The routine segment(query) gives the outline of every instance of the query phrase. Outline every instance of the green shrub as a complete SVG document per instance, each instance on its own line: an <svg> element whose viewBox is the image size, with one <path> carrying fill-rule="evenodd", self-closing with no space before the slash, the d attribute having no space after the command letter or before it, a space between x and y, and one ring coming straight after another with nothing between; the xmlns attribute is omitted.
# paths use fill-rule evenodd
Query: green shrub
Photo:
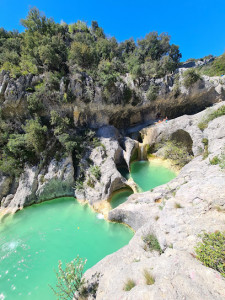
<svg viewBox="0 0 225 300"><path fill-rule="evenodd" d="M81 191L84 189L83 182L84 181L78 180L77 180L75 184L75 188L76 190Z"/></svg>
<svg viewBox="0 0 225 300"><path fill-rule="evenodd" d="M149 234L143 238L143 240L146 245L148 250L153 251L153 250L159 252L161 255L162 253L163 252L157 239L154 234Z"/></svg>
<svg viewBox="0 0 225 300"><path fill-rule="evenodd" d="M210 160L210 164L212 165L216 165L220 163L220 160L218 156L215 156L215 158L214 156L212 160Z"/></svg>
<svg viewBox="0 0 225 300"><path fill-rule="evenodd" d="M186 70L183 74L184 80L183 78L183 83L186 88L189 88L196 82L200 79L201 79L200 75L193 69L190 69Z"/></svg>
<svg viewBox="0 0 225 300"><path fill-rule="evenodd" d="M130 291L133 287L135 287L136 284L134 280L130 279L128 279L125 284L123 289L126 291Z"/></svg>
<svg viewBox="0 0 225 300"><path fill-rule="evenodd" d="M146 94L147 99L150 101L152 101L156 100L157 96L158 96L159 88L157 85L151 84Z"/></svg>
<svg viewBox="0 0 225 300"><path fill-rule="evenodd" d="M164 143L164 158L173 160L178 166L182 167L191 161L193 157L190 155L186 146L182 145L182 143L180 143L172 141L168 141Z"/></svg>
<svg viewBox="0 0 225 300"><path fill-rule="evenodd" d="M203 138L202 141L202 143L206 146L208 146L208 139L207 138Z"/></svg>
<svg viewBox="0 0 225 300"><path fill-rule="evenodd" d="M198 125L199 129L203 131L204 129L208 127L208 123L216 118L217 118L221 116L225 115L225 105L223 106L222 106L215 111L210 113L210 114L203 118L203 119Z"/></svg>
<svg viewBox="0 0 225 300"><path fill-rule="evenodd" d="M59 135L64 133L67 128L68 130L68 128L70 121L68 117L61 116L60 113L54 110L53 110L50 112L51 116L51 125L53 125L55 127L54 130L55 135Z"/></svg>
<svg viewBox="0 0 225 300"><path fill-rule="evenodd" d="M101 171L99 166L91 166L90 169L90 173L97 179L95 180L99 180L101 176Z"/></svg>
<svg viewBox="0 0 225 300"><path fill-rule="evenodd" d="M145 269L144 272L145 281L147 285L153 285L155 282L155 280L153 276Z"/></svg>
<svg viewBox="0 0 225 300"><path fill-rule="evenodd" d="M197 260L198 259L206 266L214 269L221 273L222 276L225 277L225 232L215 231L217 232L211 233L205 233L201 235L202 239L202 242L199 242L195 248L196 256Z"/></svg>
<svg viewBox="0 0 225 300"><path fill-rule="evenodd" d="M26 131L25 138L27 146L33 148L37 154L39 154L45 149L46 141L46 137L47 127L41 125L39 120L37 119L32 119L28 121L27 121L26 125L22 128Z"/></svg>
<svg viewBox="0 0 225 300"><path fill-rule="evenodd" d="M200 73L209 76L220 76L224 74L225 74L225 54L223 54L215 59L214 61L207 65L200 67L199 66Z"/></svg>
<svg viewBox="0 0 225 300"><path fill-rule="evenodd" d="M84 260L78 256L74 260L69 263L66 263L65 271L64 269L63 269L61 260L60 262L59 260L58 271L57 273L56 271L57 282L55 290L54 288L50 286L54 293L57 297L59 299L73 299L75 291L76 292L80 292L82 287L84 284L84 279L82 279L84 270L84 267L86 263L86 260Z"/></svg>
<svg viewBox="0 0 225 300"><path fill-rule="evenodd" d="M206 159L207 158L209 154L208 147L208 139L207 138L203 138L202 141L203 145L204 143L203 159Z"/></svg>
<svg viewBox="0 0 225 300"><path fill-rule="evenodd" d="M219 165L221 169L225 169L225 149L224 152L222 152L220 159Z"/></svg>
<svg viewBox="0 0 225 300"><path fill-rule="evenodd" d="M201 121L198 125L198 127L201 131L205 131L203 130L207 128L207 123L206 123L202 121L202 123Z"/></svg>
<svg viewBox="0 0 225 300"><path fill-rule="evenodd" d="M89 177L87 181L87 185L92 188L94 188L94 183L93 179Z"/></svg>
<svg viewBox="0 0 225 300"><path fill-rule="evenodd" d="M42 102L43 96L43 90L39 90L27 96L27 98L28 108L31 113L38 112L40 112L43 108L44 110L43 100Z"/></svg>
<svg viewBox="0 0 225 300"><path fill-rule="evenodd" d="M72 137L68 134L67 133L63 133L58 136L58 139L59 141L66 151L66 154L70 154L74 150L77 145L77 141L75 141L73 137Z"/></svg>
<svg viewBox="0 0 225 300"><path fill-rule="evenodd" d="M4 152L1 156L0 163L0 171L3 171L1 172L11 175L15 175L13 176L19 177L20 175L23 171L23 162L18 159L15 158L15 157L8 155L5 153Z"/></svg>

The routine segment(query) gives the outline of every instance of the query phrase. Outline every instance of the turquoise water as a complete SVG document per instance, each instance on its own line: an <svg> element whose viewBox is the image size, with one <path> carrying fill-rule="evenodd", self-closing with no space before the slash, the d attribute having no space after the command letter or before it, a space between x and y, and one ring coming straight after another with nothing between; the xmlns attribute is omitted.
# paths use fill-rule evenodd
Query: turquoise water
<svg viewBox="0 0 225 300"><path fill-rule="evenodd" d="M154 161L136 161L131 164L130 168L131 172L129 173L127 169L123 168L119 169L120 173L127 179L131 176L137 185L140 192L146 191L150 190L155 187L167 183L177 176L172 170ZM130 195L132 194L132 190L124 190L124 189L113 195L110 203L112 208L116 207L127 200Z"/></svg>
<svg viewBox="0 0 225 300"><path fill-rule="evenodd" d="M131 176L140 189L140 191L147 191L155 187L166 183L170 181L176 177L176 174L170 169L165 167L154 161L136 161L138 162L133 162L130 167L131 169Z"/></svg>
<svg viewBox="0 0 225 300"><path fill-rule="evenodd" d="M117 193L112 197L111 202L111 207L114 208L126 201L129 196L133 193L131 190L120 190L122 191L118 191L118 193Z"/></svg>
<svg viewBox="0 0 225 300"><path fill-rule="evenodd" d="M58 261L68 262L75 258L78 254L83 258L87 258L86 268L89 268L107 255L117 250L127 244L134 234L129 228L121 224L109 223L102 219L97 219L99 215L95 213L87 206L82 206L74 198L63 198L49 201L26 208L7 218L0 225L0 299L13 300L21 299L44 300L56 299L48 284L54 285L56 276L53 269L57 270Z"/></svg>

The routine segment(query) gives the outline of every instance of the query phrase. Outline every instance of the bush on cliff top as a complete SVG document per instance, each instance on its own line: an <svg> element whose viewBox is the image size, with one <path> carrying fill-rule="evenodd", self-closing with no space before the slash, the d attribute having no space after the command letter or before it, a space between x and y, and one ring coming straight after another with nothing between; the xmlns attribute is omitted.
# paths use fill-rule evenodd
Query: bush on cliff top
<svg viewBox="0 0 225 300"><path fill-rule="evenodd" d="M225 115L225 105L222 106L213 112L212 112L205 117L203 119L198 125L199 129L203 131L205 129L208 127L208 123L216 118L217 118L221 116Z"/></svg>
<svg viewBox="0 0 225 300"><path fill-rule="evenodd" d="M107 89L119 76L129 72L140 82L146 77L160 77L172 72L176 69L179 64L181 56L178 46L170 43L170 36L166 33L159 34L156 32L150 32L143 39L139 39L136 44L133 38L120 43L113 37L109 38L105 35L103 30L95 20L90 28L85 22L79 21L69 25L64 22L58 24L52 18L48 18L36 8L32 7L26 18L21 20L21 24L26 28L22 34L17 31L7 31L3 28L0 28L0 70L8 70L15 77L29 73L36 74L40 74L48 72L59 72L63 76L74 70L88 73L93 76L95 81L103 82ZM101 65L109 64L111 70L109 74L103 74Z"/></svg>
<svg viewBox="0 0 225 300"><path fill-rule="evenodd" d="M199 74L193 69L189 69L185 71L183 75L184 79L183 78L183 83L186 88L190 88L191 86L201 78Z"/></svg>
<svg viewBox="0 0 225 300"><path fill-rule="evenodd" d="M199 66L200 73L209 76L220 76L225 74L225 54L223 54L215 59L214 61L207 65L200 67Z"/></svg>

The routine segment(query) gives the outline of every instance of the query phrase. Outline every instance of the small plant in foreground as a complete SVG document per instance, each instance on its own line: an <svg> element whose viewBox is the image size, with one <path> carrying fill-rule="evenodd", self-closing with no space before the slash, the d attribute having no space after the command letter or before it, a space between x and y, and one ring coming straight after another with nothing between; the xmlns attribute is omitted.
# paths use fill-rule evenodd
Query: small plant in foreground
<svg viewBox="0 0 225 300"><path fill-rule="evenodd" d="M61 260L60 262L59 260L58 271L59 272L56 272L57 281L55 290L51 285L50 288L51 288L58 299L73 299L74 297L74 293L77 292L79 293L81 289L84 284L84 279L82 279L85 265L87 260L84 260L78 256L75 259L70 262L66 264L65 270L63 269Z"/></svg>
<svg viewBox="0 0 225 300"><path fill-rule="evenodd" d="M154 234L149 234L147 235L143 238L143 240L145 243L147 247L144 248L151 250L149 251L152 251L154 250L160 253L161 255L162 253L163 252L157 239Z"/></svg>
<svg viewBox="0 0 225 300"><path fill-rule="evenodd" d="M145 269L144 272L145 281L147 285L153 285L155 282L155 280L153 276Z"/></svg>
<svg viewBox="0 0 225 300"><path fill-rule="evenodd" d="M225 232L224 232L217 231L213 233L205 233L201 235L202 239L202 242L199 242L195 248L196 256L197 260L198 259L206 266L214 269L221 273L222 276L225 277Z"/></svg>
<svg viewBox="0 0 225 300"><path fill-rule="evenodd" d="M222 207L218 205L214 207L218 212L225 212L225 208L222 208Z"/></svg>
<svg viewBox="0 0 225 300"><path fill-rule="evenodd" d="M225 169L225 147L221 155L219 165L221 169Z"/></svg>
<svg viewBox="0 0 225 300"><path fill-rule="evenodd" d="M207 158L209 154L208 147L208 139L207 138L203 138L202 141L202 142L204 145L203 159L206 159Z"/></svg>
<svg viewBox="0 0 225 300"><path fill-rule="evenodd" d="M127 279L126 283L125 284L123 289L126 291L130 291L132 288L136 286L136 285L135 281L131 279Z"/></svg>
<svg viewBox="0 0 225 300"><path fill-rule="evenodd" d="M176 202L175 202L174 206L176 209L183 208L181 204Z"/></svg>
<svg viewBox="0 0 225 300"><path fill-rule="evenodd" d="M204 131L204 129L206 129L208 124L205 122L203 121L198 124L198 128L202 131Z"/></svg>
<svg viewBox="0 0 225 300"><path fill-rule="evenodd" d="M218 156L216 156L211 159L213 160L210 160L210 164L212 165L216 165L220 163L220 160Z"/></svg>

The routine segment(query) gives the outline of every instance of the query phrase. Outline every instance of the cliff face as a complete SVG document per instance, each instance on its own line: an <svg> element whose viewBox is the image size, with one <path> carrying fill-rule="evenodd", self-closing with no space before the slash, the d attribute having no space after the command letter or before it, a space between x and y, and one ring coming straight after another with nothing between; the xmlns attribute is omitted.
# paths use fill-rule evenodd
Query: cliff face
<svg viewBox="0 0 225 300"><path fill-rule="evenodd" d="M24 172L17 181L11 177L3 176L2 177L0 188L1 194L1 209L3 213L14 212L26 206L55 198L65 196L74 196L73 186L74 188L74 171L72 159L70 156L59 161L54 160L56 159L51 160L49 164L45 165L44 167L38 166L26 166Z"/></svg>
<svg viewBox="0 0 225 300"><path fill-rule="evenodd" d="M87 126L93 128L98 128L104 125L112 125L118 128L125 128L140 123L149 122L158 115L163 117L174 118L186 114L191 114L196 113L220 100L224 100L225 78L203 76L197 82L192 84L189 88L185 88L183 84L183 73L189 65L185 65L179 69L172 75L168 75L160 79L151 79L145 78L140 85L136 83L129 74L116 83L115 87L106 95L102 87L89 76L84 73L78 73L69 75L60 79L56 87L44 96L40 97L44 107L39 114L48 118L50 110L54 109L58 110L74 119L74 126L81 127ZM0 92L1 108L6 116L20 116L24 118L29 117L29 112L27 108L27 97L31 96L37 89L37 87L45 83L48 87L48 74L35 76L31 74L14 79L10 77L7 72L2 71L0 75ZM151 95L149 101L148 91L150 86L156 87L156 91Z"/></svg>

